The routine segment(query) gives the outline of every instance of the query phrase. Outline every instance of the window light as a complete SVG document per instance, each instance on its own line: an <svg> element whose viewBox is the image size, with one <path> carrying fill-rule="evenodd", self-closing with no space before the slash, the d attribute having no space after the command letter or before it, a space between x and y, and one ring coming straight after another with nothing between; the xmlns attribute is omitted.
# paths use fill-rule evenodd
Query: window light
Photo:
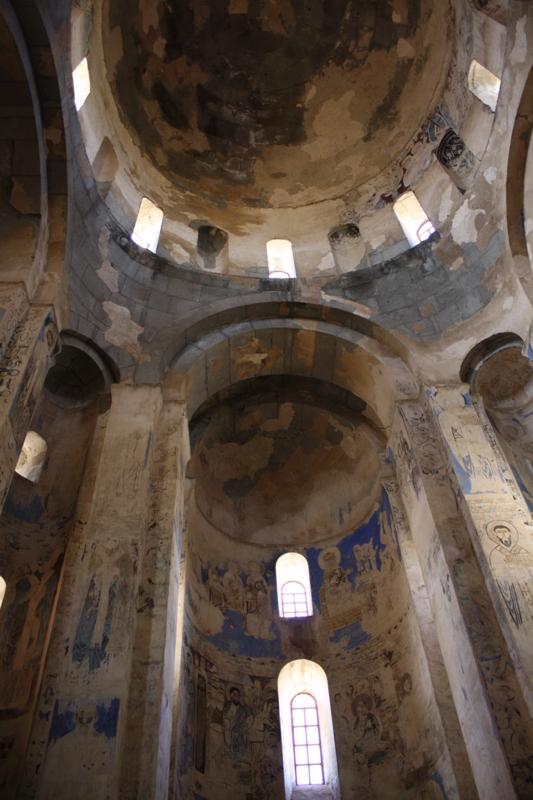
<svg viewBox="0 0 533 800"><path fill-rule="evenodd" d="M292 244L289 240L279 239L274 239L267 242L267 254L269 274L269 279L287 279L296 277L296 269L293 255Z"/></svg>
<svg viewBox="0 0 533 800"><path fill-rule="evenodd" d="M470 91L495 112L497 104L501 83L500 79L476 61L474 59L470 66L468 77L468 87Z"/></svg>
<svg viewBox="0 0 533 800"><path fill-rule="evenodd" d="M87 58L83 58L76 68L73 72L74 96L76 109L79 111L90 93L90 79Z"/></svg>
<svg viewBox="0 0 533 800"><path fill-rule="evenodd" d="M141 202L137 218L131 239L141 247L155 253L156 252L164 214L162 210L149 200L148 198L144 197Z"/></svg>
<svg viewBox="0 0 533 800"><path fill-rule="evenodd" d="M401 195L396 201L393 206L394 211L409 243L412 247L426 240L435 230L434 226L428 218L412 190Z"/></svg>
<svg viewBox="0 0 533 800"><path fill-rule="evenodd" d="M22 448L15 470L20 475L33 483L37 483L43 470L47 452L47 445L43 437L34 431L28 431L23 444Z"/></svg>
<svg viewBox="0 0 533 800"><path fill-rule="evenodd" d="M329 790L328 796L340 800L340 791L336 752L327 676L321 666L306 659L299 659L289 663L281 670L278 679L279 706L286 800L290 800L296 787L310 787L314 785L325 785Z"/></svg>
<svg viewBox="0 0 533 800"><path fill-rule="evenodd" d="M278 604L280 617L285 618L304 617L311 616L313 612L308 562L304 556L294 552L283 554L276 562L276 579L278 598Z"/></svg>
<svg viewBox="0 0 533 800"><path fill-rule="evenodd" d="M324 777L317 706L316 702L313 696L307 693L301 693L292 699L291 708L291 716L296 782L297 786L308 785L324 785Z"/></svg>
<svg viewBox="0 0 533 800"><path fill-rule="evenodd" d="M6 583L4 579L0 576L0 609L1 607L5 596L6 588Z"/></svg>

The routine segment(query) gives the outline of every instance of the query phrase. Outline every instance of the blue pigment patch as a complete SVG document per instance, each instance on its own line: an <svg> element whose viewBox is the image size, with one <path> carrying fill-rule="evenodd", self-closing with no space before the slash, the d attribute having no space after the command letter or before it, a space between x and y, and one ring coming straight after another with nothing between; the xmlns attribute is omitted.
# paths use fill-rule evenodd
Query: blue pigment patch
<svg viewBox="0 0 533 800"><path fill-rule="evenodd" d="M335 631L330 637L330 641L337 643L340 643L345 637L349 637L346 643L346 649L350 650L361 646L367 643L373 637L363 629L361 622L355 622L351 624Z"/></svg>
<svg viewBox="0 0 533 800"><path fill-rule="evenodd" d="M244 630L242 614L227 608L222 630L218 633L208 637L208 641L222 651L242 656L250 656L260 658L284 658L281 646L281 632L274 622L271 623L270 630L276 637L272 639L258 638L246 634Z"/></svg>
<svg viewBox="0 0 533 800"><path fill-rule="evenodd" d="M94 725L95 731L99 734L104 734L108 739L116 737L120 704L120 699L115 697L107 708L104 704L97 704L97 719Z"/></svg>
<svg viewBox="0 0 533 800"><path fill-rule="evenodd" d="M510 464L513 475L525 499L530 511L533 513L533 498L529 490L525 485L522 480L520 475L514 465Z"/></svg>
<svg viewBox="0 0 533 800"><path fill-rule="evenodd" d="M439 787L443 796L444 800L447 800L448 796L445 787L443 777L437 771L429 778L436 783Z"/></svg>
<svg viewBox="0 0 533 800"><path fill-rule="evenodd" d="M61 714L59 712L59 701L56 700L48 738L48 745L53 742L54 743L69 733L74 731L76 727L74 720L74 711L67 710Z"/></svg>
<svg viewBox="0 0 533 800"><path fill-rule="evenodd" d="M28 505L19 505L11 501L11 493L8 493L4 507L7 512L18 519L33 524L38 524L45 510L41 499L37 494Z"/></svg>

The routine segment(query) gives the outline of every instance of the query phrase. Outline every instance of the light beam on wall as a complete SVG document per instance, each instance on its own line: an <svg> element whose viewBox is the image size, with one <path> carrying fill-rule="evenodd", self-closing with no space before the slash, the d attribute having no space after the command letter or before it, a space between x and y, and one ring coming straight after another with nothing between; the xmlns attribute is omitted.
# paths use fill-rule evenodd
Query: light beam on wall
<svg viewBox="0 0 533 800"><path fill-rule="evenodd" d="M90 80L87 58L83 58L73 72L74 96L76 109L79 111L85 102L91 91Z"/></svg>
<svg viewBox="0 0 533 800"><path fill-rule="evenodd" d="M426 240L431 234L435 232L435 229L413 192L409 191L401 195L393 205L393 209L400 224L409 243L412 247Z"/></svg>
<svg viewBox="0 0 533 800"><path fill-rule="evenodd" d="M131 236L132 240L141 247L155 253L157 249L158 242L163 220L164 212L148 199L144 197L141 202L135 226Z"/></svg>

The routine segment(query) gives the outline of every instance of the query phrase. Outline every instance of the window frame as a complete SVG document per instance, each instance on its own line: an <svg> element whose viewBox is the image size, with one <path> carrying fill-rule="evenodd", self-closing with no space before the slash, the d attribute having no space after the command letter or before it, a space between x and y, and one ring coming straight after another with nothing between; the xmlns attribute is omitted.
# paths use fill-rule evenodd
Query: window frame
<svg viewBox="0 0 533 800"><path fill-rule="evenodd" d="M323 760L320 731L320 721L318 717L318 705L315 697L311 693L307 692L301 692L294 696L291 701L291 725L293 741L293 754L295 769L296 784L298 787L309 786L323 786L325 782ZM298 775L300 767L306 767L309 771L311 766L320 766L321 780L316 782L310 780L307 782L300 783ZM301 708L295 708L294 701L303 696L309 697L313 702L313 706L305 706ZM298 763L296 748L307 747L307 761L305 763ZM309 760L309 747L318 747L319 751L320 761L311 763ZM306 743L296 742L295 733L295 728L305 730ZM304 713L305 725L296 725L294 711L302 710ZM314 710L316 713L316 725L307 724L307 710ZM308 734L308 729L313 729L316 727L318 742L307 742Z"/></svg>
<svg viewBox="0 0 533 800"><path fill-rule="evenodd" d="M313 607L309 569L309 565L305 556L296 552L288 552L280 556L276 562L276 584L277 590L278 608L280 619L304 619L313 615ZM303 587L306 599L307 611L306 615L292 615L286 616L284 612L283 589L290 582L298 583Z"/></svg>
<svg viewBox="0 0 533 800"><path fill-rule="evenodd" d="M278 692L286 800L291 800L294 791L298 790L298 796L323 797L325 788L334 800L341 800L340 786L328 681L325 671L318 663L304 659L300 659L287 663L281 670L278 677ZM309 694L314 700L316 705L320 742L324 784L298 784L296 780L296 771L292 717L292 702L300 694Z"/></svg>

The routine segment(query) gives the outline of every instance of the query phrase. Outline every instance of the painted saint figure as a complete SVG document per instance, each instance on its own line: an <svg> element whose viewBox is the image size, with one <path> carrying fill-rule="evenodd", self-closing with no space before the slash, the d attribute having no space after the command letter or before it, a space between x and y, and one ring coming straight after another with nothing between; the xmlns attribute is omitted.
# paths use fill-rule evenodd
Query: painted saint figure
<svg viewBox="0 0 533 800"><path fill-rule="evenodd" d="M225 705L223 711L224 733L224 756L234 761L245 760L249 758L250 744L249 740L247 720L251 713L247 707L242 705L241 700L241 691L236 687L231 687L229 694L230 699Z"/></svg>

